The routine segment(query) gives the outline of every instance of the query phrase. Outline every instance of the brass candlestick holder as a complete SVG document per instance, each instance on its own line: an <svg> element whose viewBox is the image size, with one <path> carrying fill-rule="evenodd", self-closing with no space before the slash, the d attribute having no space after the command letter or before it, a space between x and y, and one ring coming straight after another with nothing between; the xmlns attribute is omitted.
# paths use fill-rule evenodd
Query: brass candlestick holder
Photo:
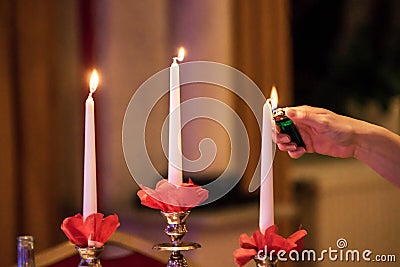
<svg viewBox="0 0 400 267"><path fill-rule="evenodd" d="M100 247L83 247L77 246L75 247L78 252L81 259L79 264L78 267L102 267L100 260L100 255L104 248L104 246Z"/></svg>
<svg viewBox="0 0 400 267"><path fill-rule="evenodd" d="M253 257L255 258L253 258L256 264L256 267L277 267L278 259L275 257L271 258L266 256L267 255L260 257L258 254Z"/></svg>
<svg viewBox="0 0 400 267"><path fill-rule="evenodd" d="M197 243L191 242L183 242L181 241L184 236L188 231L186 227L186 220L191 211L183 211L181 212L161 212L162 216L166 219L167 225L163 231L171 238L171 242L167 243L161 243L153 246L153 249L163 251L171 251L172 253L167 263L167 267L187 267L188 265L186 260L183 256L181 252L186 251L197 249L201 247L201 245Z"/></svg>

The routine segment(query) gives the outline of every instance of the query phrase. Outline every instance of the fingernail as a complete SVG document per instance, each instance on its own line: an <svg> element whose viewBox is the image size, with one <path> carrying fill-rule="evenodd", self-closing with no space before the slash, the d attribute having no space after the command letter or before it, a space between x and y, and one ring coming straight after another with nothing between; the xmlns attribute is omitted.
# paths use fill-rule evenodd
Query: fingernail
<svg viewBox="0 0 400 267"><path fill-rule="evenodd" d="M286 115L289 117L295 117L297 112L295 109L291 108L287 108L286 111Z"/></svg>

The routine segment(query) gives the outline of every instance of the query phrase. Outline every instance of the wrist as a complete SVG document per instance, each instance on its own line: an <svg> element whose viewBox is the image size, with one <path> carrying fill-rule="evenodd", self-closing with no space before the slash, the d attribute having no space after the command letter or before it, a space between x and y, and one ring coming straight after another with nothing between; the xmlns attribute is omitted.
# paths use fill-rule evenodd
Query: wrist
<svg viewBox="0 0 400 267"><path fill-rule="evenodd" d="M375 140L381 133L384 129L382 127L362 121L359 121L359 126L355 129L354 134L355 145L354 158L355 158L362 161L367 157L368 157L371 151L371 148L373 145L377 140Z"/></svg>

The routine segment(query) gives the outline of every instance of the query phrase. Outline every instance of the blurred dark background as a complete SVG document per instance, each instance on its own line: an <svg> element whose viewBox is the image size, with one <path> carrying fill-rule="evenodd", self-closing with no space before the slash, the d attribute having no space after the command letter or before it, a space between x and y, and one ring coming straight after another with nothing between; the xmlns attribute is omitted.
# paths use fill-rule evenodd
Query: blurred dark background
<svg viewBox="0 0 400 267"><path fill-rule="evenodd" d="M294 103L298 105L306 103L310 105L321 106L342 113L346 113L346 103L351 100L363 105L372 100L377 102L382 108L387 109L391 98L400 94L400 59L400 5L398 1L389 0L375 1L333 1L302 0L298 1L291 1L292 13L291 23L293 43L294 95Z"/></svg>

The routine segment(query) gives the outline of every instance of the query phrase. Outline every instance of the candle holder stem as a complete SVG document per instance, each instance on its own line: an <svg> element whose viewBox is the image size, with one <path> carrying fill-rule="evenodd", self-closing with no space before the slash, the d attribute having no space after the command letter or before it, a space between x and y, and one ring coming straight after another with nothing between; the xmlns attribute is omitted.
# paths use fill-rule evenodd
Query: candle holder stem
<svg viewBox="0 0 400 267"><path fill-rule="evenodd" d="M201 245L197 243L191 242L182 242L182 239L188 231L186 227L186 220L191 211L186 211L184 212L161 212L162 216L166 219L167 225L163 231L170 237L171 242L167 243L161 243L154 246L153 249L163 251L171 251L171 255L167 263L167 267L188 267L187 261L182 254L181 251L187 251L196 249L201 247Z"/></svg>
<svg viewBox="0 0 400 267"><path fill-rule="evenodd" d="M167 263L167 267L175 267L177 266L188 267L187 261L186 260L180 252L181 251L172 251L171 255Z"/></svg>
<svg viewBox="0 0 400 267"><path fill-rule="evenodd" d="M277 267L278 259L275 257L272 258L272 259L266 256L262 257L258 257L258 255L257 254L254 258L255 264L256 262L256 267Z"/></svg>
<svg viewBox="0 0 400 267"><path fill-rule="evenodd" d="M102 267L100 260L100 255L104 248L104 246L100 247L82 247L76 246L76 250L77 250L81 259L79 264L78 267Z"/></svg>

